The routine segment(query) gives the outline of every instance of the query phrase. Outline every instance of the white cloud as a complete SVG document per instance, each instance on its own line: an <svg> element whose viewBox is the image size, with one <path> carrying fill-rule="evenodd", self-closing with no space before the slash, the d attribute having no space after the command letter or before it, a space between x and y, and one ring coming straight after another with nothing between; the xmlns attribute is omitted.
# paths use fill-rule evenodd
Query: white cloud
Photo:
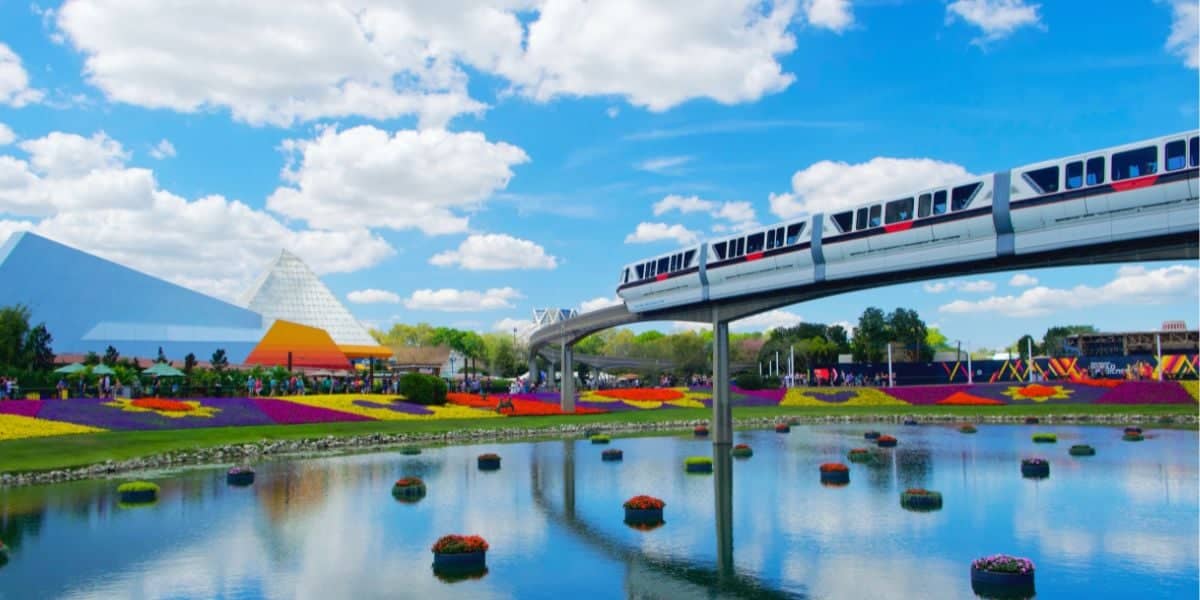
<svg viewBox="0 0 1200 600"><path fill-rule="evenodd" d="M0 105L7 105L17 108L40 101L44 95L41 91L30 88L28 75L22 65L20 57L5 44L0 42Z"/></svg>
<svg viewBox="0 0 1200 600"><path fill-rule="evenodd" d="M3 123L0 123L0 146L4 146L10 144L16 140L17 138L16 134L8 126Z"/></svg>
<svg viewBox="0 0 1200 600"><path fill-rule="evenodd" d="M512 300L523 297L518 291L510 287L488 289L482 292L474 290L461 290L446 288L437 290L429 289L416 290L410 297L403 300L405 307L415 310L429 310L449 312L463 312L492 310L513 307Z"/></svg>
<svg viewBox="0 0 1200 600"><path fill-rule="evenodd" d="M437 266L449 266L458 265L461 269L472 270L550 269L557 268L557 258L546 253L543 247L533 242L502 234L470 235L456 250L450 250L434 255L429 262Z"/></svg>
<svg viewBox="0 0 1200 600"><path fill-rule="evenodd" d="M923 286L924 291L936 294L951 290L956 290L971 293L985 293L994 291L996 287L995 283L987 280L977 280L971 281L953 280L955 281L925 283Z"/></svg>
<svg viewBox="0 0 1200 600"><path fill-rule="evenodd" d="M625 243L647 243L665 240L674 240L680 245L689 245L697 242L698 238L696 233L678 224L670 225L663 223L655 223L643 222L638 224L634 232L626 236Z"/></svg>
<svg viewBox="0 0 1200 600"><path fill-rule="evenodd" d="M829 212L873 201L886 201L903 194L964 179L972 175L960 165L926 158L911 159L876 157L865 163L853 164L824 160L798 171L792 177L792 192L770 194L771 212L784 219L820 212Z"/></svg>
<svg viewBox="0 0 1200 600"><path fill-rule="evenodd" d="M324 128L314 140L286 140L282 146L290 159L281 176L293 185L277 188L267 201L267 208L288 217L305 220L312 228L335 229L358 227L401 229L417 228L430 235L466 231L468 218L461 213L477 208L496 191L505 187L513 175L512 166L529 161L524 151L510 144L489 142L482 133L438 130L400 130L392 134L372 126L360 126L340 131L333 127Z"/></svg>
<svg viewBox="0 0 1200 600"><path fill-rule="evenodd" d="M1039 281L1036 277L1031 276L1025 273L1017 273L1011 277L1008 283L1011 287L1028 287L1037 285Z"/></svg>
<svg viewBox="0 0 1200 600"><path fill-rule="evenodd" d="M351 302L357 304L367 304L384 303L395 304L400 302L400 297L393 292L371 288L361 290L357 290L347 293L347 299Z"/></svg>
<svg viewBox="0 0 1200 600"><path fill-rule="evenodd" d="M946 6L946 22L949 24L960 18L967 23L978 27L985 35L981 38L977 38L973 43L980 44L1005 38L1021 27L1032 26L1044 29L1039 12L1041 4L1026 4L1025 0L957 0Z"/></svg>
<svg viewBox="0 0 1200 600"><path fill-rule="evenodd" d="M693 331L698 332L711 330L713 326L709 323L703 323L683 321L671 321L671 329L676 332L680 332Z"/></svg>
<svg viewBox="0 0 1200 600"><path fill-rule="evenodd" d="M611 119L615 119L619 115L620 111L619 107L614 106L610 106L605 110L606 115Z"/></svg>
<svg viewBox="0 0 1200 600"><path fill-rule="evenodd" d="M850 0L805 0L804 7L805 15L809 23L814 26L826 28L838 33L843 32L855 22L850 9Z"/></svg>
<svg viewBox="0 0 1200 600"><path fill-rule="evenodd" d="M677 195L668 195L653 205L652 209L655 216L659 216L673 210L677 210L682 213L703 212L710 212L714 210L716 206L715 202L704 200L696 196L691 196L685 197Z"/></svg>
<svg viewBox="0 0 1200 600"><path fill-rule="evenodd" d="M506 332L512 332L515 328L518 338L522 340L527 340L534 330L535 326L534 322L529 319L519 319L507 317L493 323L492 327L493 331Z"/></svg>
<svg viewBox="0 0 1200 600"><path fill-rule="evenodd" d="M713 225L713 231L722 232L730 230L742 230L758 226L756 213L751 203L744 201L736 201L720 203L714 201L702 199L696 195L686 197L672 194L655 203L652 208L654 216L658 216L677 209L680 213L707 212L715 219L727 221Z"/></svg>
<svg viewBox="0 0 1200 600"><path fill-rule="evenodd" d="M176 155L176 149L170 141L164 138L150 150L150 155L154 158L160 160L177 156Z"/></svg>
<svg viewBox="0 0 1200 600"><path fill-rule="evenodd" d="M682 167L694 158L691 156L683 155L681 156L664 156L647 159L634 165L636 169L662 175L677 175L683 172Z"/></svg>
<svg viewBox="0 0 1200 600"><path fill-rule="evenodd" d="M949 313L983 313L992 312L1014 317L1031 317L1045 315L1064 310L1072 310L1101 305L1148 305L1182 301L1196 298L1200 279L1200 273L1195 266L1174 265L1149 271L1142 266L1124 266L1118 269L1116 278L1101 287L1079 285L1069 289L1059 289L1039 286L1028 289L1018 296L997 296L978 301L957 300L939 307L939 311Z"/></svg>
<svg viewBox="0 0 1200 600"><path fill-rule="evenodd" d="M624 303L619 297L603 297L603 296L582 302L580 306L580 312L585 313Z"/></svg>
<svg viewBox="0 0 1200 600"><path fill-rule="evenodd" d="M1194 0L1172 0L1171 5L1173 18L1170 34L1165 45L1168 51L1183 59L1186 65L1194 69L1200 68L1200 5Z"/></svg>
<svg viewBox="0 0 1200 600"><path fill-rule="evenodd" d="M740 332L767 331L781 327L790 327L798 324L803 320L800 315L781 309L776 309L734 321L730 325L731 330Z"/></svg>
<svg viewBox="0 0 1200 600"><path fill-rule="evenodd" d="M188 200L161 188L150 170L124 166L129 156L120 143L99 132L89 138L55 131L43 137L22 142L16 147L28 153L28 160L0 154L0 212L27 219L0 221L0 234L26 229L185 286L228 299L235 298L283 247L295 252L319 274L353 271L372 266L395 253L389 243L361 228L333 232L291 229L267 213L216 194Z"/></svg>

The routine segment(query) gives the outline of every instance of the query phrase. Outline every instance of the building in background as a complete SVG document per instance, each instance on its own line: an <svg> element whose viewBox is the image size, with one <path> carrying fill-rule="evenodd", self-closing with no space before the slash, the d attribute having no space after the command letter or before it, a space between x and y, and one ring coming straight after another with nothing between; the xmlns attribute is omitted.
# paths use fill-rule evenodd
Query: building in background
<svg viewBox="0 0 1200 600"><path fill-rule="evenodd" d="M1171 329L1164 328L1160 331L1091 333L1071 335L1064 339L1064 348L1068 354L1081 357L1146 355L1157 355L1159 341L1161 341L1163 355L1192 354L1200 353L1200 330L1187 330L1185 324L1175 321L1163 325L1171 325Z"/></svg>
<svg viewBox="0 0 1200 600"><path fill-rule="evenodd" d="M454 373L462 369L465 364L464 355L446 346L393 346L392 369L399 372L416 372L448 378L452 378Z"/></svg>

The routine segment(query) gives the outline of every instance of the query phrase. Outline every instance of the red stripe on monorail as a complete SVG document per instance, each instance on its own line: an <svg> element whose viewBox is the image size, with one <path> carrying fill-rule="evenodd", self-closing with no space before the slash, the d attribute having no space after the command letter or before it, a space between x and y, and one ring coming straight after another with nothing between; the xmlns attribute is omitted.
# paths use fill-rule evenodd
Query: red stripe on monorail
<svg viewBox="0 0 1200 600"><path fill-rule="evenodd" d="M1154 185L1159 175L1151 175L1149 176L1121 181L1115 181L1111 183L1112 188L1116 191L1122 192L1147 187Z"/></svg>
<svg viewBox="0 0 1200 600"><path fill-rule="evenodd" d="M750 253L746 255L746 262L762 259L764 255L762 251L758 252Z"/></svg>
<svg viewBox="0 0 1200 600"><path fill-rule="evenodd" d="M913 221L909 221L901 222L883 226L886 233L891 233L895 232L904 231L911 229L913 225Z"/></svg>
<svg viewBox="0 0 1200 600"><path fill-rule="evenodd" d="M656 275L656 281L663 281L669 278L669 274L660 274Z"/></svg>

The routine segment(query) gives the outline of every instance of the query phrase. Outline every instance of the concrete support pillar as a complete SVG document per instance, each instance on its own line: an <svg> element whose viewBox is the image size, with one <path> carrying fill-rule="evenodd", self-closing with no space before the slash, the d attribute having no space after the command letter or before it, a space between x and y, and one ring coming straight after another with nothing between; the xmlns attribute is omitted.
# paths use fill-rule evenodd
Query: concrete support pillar
<svg viewBox="0 0 1200 600"><path fill-rule="evenodd" d="M548 366L547 375L548 381L547 383L548 389L555 389L557 385L555 376L556 374L555 364L553 360L548 361Z"/></svg>
<svg viewBox="0 0 1200 600"><path fill-rule="evenodd" d="M561 410L565 413L573 413L575 410L575 395L573 353L573 348L570 344L563 343L561 351L562 379L562 383L560 387L560 404Z"/></svg>
<svg viewBox="0 0 1200 600"><path fill-rule="evenodd" d="M714 488L718 578L721 583L732 582L735 576L733 553L733 471L730 445L715 445L713 454L714 468Z"/></svg>
<svg viewBox="0 0 1200 600"><path fill-rule="evenodd" d="M729 321L720 319L718 310L713 308L713 417L712 430L714 446L728 446L732 444L732 419L730 397L729 362Z"/></svg>
<svg viewBox="0 0 1200 600"><path fill-rule="evenodd" d="M528 382L531 389L538 383L539 377L539 372L536 357L531 357L528 362Z"/></svg>
<svg viewBox="0 0 1200 600"><path fill-rule="evenodd" d="M575 519L576 492L575 487L575 440L569 439L563 441L563 461L562 470L563 498L562 498L565 516L569 519Z"/></svg>

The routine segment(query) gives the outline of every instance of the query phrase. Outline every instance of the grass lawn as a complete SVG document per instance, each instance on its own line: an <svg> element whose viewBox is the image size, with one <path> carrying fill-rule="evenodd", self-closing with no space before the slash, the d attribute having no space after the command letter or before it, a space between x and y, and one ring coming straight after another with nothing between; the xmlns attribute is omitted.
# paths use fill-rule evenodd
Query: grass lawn
<svg viewBox="0 0 1200 600"><path fill-rule="evenodd" d="M510 417L502 419L469 419L434 421L375 421L298 425L253 426L175 430L110 432L15 440L0 442L0 473L11 473L54 470L153 455L173 451L260 441L369 435L375 433L399 433L432 434L468 429L491 430L516 428L523 429L550 428L565 424L638 423L712 418L709 408L634 411L589 415ZM1197 415L1197 405L1060 405L987 406L771 407L734 408L734 418L828 416L953 415L964 418L1003 415L1022 416L1138 414L1155 417Z"/></svg>

